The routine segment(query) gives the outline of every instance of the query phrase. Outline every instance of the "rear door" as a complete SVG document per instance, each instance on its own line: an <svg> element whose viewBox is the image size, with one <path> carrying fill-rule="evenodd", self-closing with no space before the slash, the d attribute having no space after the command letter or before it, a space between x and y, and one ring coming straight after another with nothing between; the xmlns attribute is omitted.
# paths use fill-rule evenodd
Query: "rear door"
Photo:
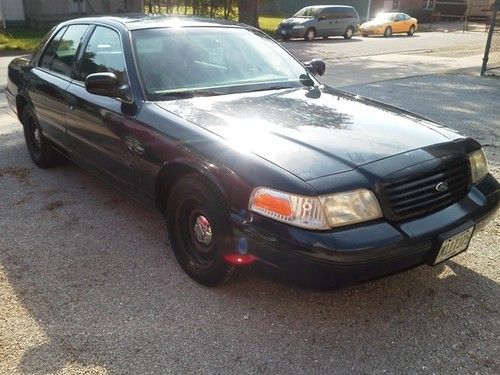
<svg viewBox="0 0 500 375"><path fill-rule="evenodd" d="M68 141L66 135L65 122L66 100L66 91L71 81L77 54L81 41L90 25L81 24L64 27L56 33L43 52L36 67L32 70L33 76L32 83L29 92L38 120L45 136L64 148L68 148Z"/></svg>
<svg viewBox="0 0 500 375"><path fill-rule="evenodd" d="M317 28L318 36L323 36L321 37L332 35L332 26L333 28L332 22L330 8L323 8L318 15L317 20L318 18Z"/></svg>
<svg viewBox="0 0 500 375"><path fill-rule="evenodd" d="M102 72L110 72L116 74L121 86L128 86L129 82L120 33L115 29L105 26L96 26L87 43L80 59L77 78L68 87L69 102L66 120L71 151L81 163L113 184L128 191L134 190L134 152L140 152L140 147L133 136L134 120L137 110L134 103L126 103L116 98L96 95L89 93L85 88L84 80L90 74Z"/></svg>
<svg viewBox="0 0 500 375"><path fill-rule="evenodd" d="M347 18L343 7L335 7L333 8L332 9L332 14L333 26L332 35L343 35L345 31L349 25L349 19Z"/></svg>

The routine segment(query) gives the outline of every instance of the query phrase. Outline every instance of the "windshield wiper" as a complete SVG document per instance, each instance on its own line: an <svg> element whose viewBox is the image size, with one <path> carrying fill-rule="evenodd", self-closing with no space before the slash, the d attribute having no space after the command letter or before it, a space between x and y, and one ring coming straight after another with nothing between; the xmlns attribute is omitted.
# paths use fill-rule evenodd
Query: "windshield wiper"
<svg viewBox="0 0 500 375"><path fill-rule="evenodd" d="M198 97L222 95L223 94L222 92L207 90L188 90L184 91L176 91L161 93L157 94L163 98L182 99Z"/></svg>

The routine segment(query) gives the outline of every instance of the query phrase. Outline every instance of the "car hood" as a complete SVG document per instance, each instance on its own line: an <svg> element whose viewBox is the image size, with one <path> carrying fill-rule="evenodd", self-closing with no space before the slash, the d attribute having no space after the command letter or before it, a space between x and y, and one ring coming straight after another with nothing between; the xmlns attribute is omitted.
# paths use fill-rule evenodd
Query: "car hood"
<svg viewBox="0 0 500 375"><path fill-rule="evenodd" d="M408 151L463 137L454 131L390 106L328 88L317 88L299 88L166 101L156 103L160 107L227 140L229 145L243 152L251 152L282 168L305 181L350 170L362 165Z"/></svg>
<svg viewBox="0 0 500 375"><path fill-rule="evenodd" d="M389 21L369 21L364 23L360 26L363 28L372 27L379 27L389 25L392 23Z"/></svg>
<svg viewBox="0 0 500 375"><path fill-rule="evenodd" d="M294 17L283 20L281 23L283 25L288 24L295 25L299 25L307 23L315 19L312 17L308 18L302 17L292 18Z"/></svg>

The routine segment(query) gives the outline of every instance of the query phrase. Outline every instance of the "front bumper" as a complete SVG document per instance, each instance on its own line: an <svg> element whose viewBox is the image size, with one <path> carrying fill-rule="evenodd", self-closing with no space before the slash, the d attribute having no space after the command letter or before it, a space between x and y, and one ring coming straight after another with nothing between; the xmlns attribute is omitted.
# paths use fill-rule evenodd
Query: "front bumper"
<svg viewBox="0 0 500 375"><path fill-rule="evenodd" d="M487 175L480 183L471 188L467 196L461 200L441 210L410 220L394 223L383 220L322 232L307 230L280 223L256 214L236 215L232 217L234 235L240 252L248 252L267 264L290 271L299 276L313 277L317 279L326 278L338 285L348 284L397 272L430 262L438 251L438 236L449 231L475 226L474 233L485 226L495 215L500 203L500 185L493 176Z"/></svg>
<svg viewBox="0 0 500 375"><path fill-rule="evenodd" d="M305 36L306 28L296 29L290 28L286 28L278 27L276 31L276 33L277 37L286 38L302 38Z"/></svg>
<svg viewBox="0 0 500 375"><path fill-rule="evenodd" d="M362 35L383 35L384 31L385 31L385 27L375 28L365 28L361 27L360 26L359 31Z"/></svg>

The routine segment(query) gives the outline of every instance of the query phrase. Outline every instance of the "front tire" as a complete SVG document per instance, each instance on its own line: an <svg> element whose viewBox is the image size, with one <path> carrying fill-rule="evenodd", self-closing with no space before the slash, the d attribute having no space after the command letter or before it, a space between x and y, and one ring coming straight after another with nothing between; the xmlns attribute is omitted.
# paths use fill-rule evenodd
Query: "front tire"
<svg viewBox="0 0 500 375"><path fill-rule="evenodd" d="M413 36L415 32L415 27L416 26L412 25L407 33L408 36Z"/></svg>
<svg viewBox="0 0 500 375"><path fill-rule="evenodd" d="M389 26L387 27L386 28L383 35L385 37L391 37L392 35L392 28Z"/></svg>
<svg viewBox="0 0 500 375"><path fill-rule="evenodd" d="M306 32L304 38L307 41L313 41L315 38L317 34L315 29L313 28L309 28Z"/></svg>
<svg viewBox="0 0 500 375"><path fill-rule="evenodd" d="M353 36L355 31L353 27L351 26L347 28L343 36L345 38L343 39L350 40Z"/></svg>
<svg viewBox="0 0 500 375"><path fill-rule="evenodd" d="M214 286L227 281L234 272L235 268L224 261L223 254L231 248L232 240L232 233L230 228L229 213L223 198L216 187L208 180L196 174L191 174L183 177L174 185L167 202L167 222L170 241L173 252L182 269L194 280L206 286Z"/></svg>
<svg viewBox="0 0 500 375"><path fill-rule="evenodd" d="M32 106L28 104L26 104L23 109L21 116L21 121L23 125L24 135L29 154L33 162L40 168L47 168L65 164L66 160L63 156L53 149L51 142L43 135L41 127L37 119Z"/></svg>

